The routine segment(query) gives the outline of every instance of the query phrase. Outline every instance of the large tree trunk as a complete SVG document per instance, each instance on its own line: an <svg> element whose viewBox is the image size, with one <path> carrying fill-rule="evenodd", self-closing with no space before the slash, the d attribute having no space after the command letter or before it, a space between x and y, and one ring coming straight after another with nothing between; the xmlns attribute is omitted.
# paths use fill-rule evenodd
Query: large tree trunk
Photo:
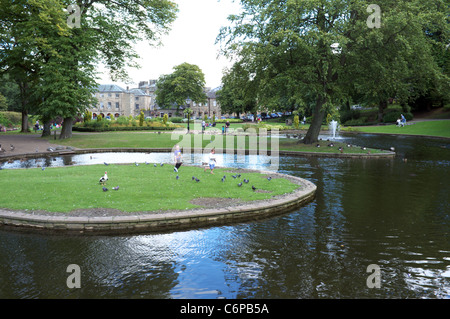
<svg viewBox="0 0 450 319"><path fill-rule="evenodd" d="M303 141L304 144L310 144L315 143L318 141L318 137L320 132L322 123L325 115L325 111L321 108L325 102L325 101L322 97L318 97L315 108L314 107L313 113L312 122L309 128Z"/></svg>
<svg viewBox="0 0 450 319"><path fill-rule="evenodd" d="M43 131L41 137L46 137L51 135L51 121L49 120L44 120L43 127Z"/></svg>
<svg viewBox="0 0 450 319"><path fill-rule="evenodd" d="M28 117L28 111L24 110L22 111L22 115L21 132L23 133L27 133L29 132Z"/></svg>
<svg viewBox="0 0 450 319"><path fill-rule="evenodd" d="M59 138L60 139L62 139L71 138L72 136L73 118L71 117L66 117L63 122L61 132Z"/></svg>
<svg viewBox="0 0 450 319"><path fill-rule="evenodd" d="M384 112L385 108L386 110L388 105L387 101L380 101L379 103L378 120L380 122L384 121L383 120Z"/></svg>

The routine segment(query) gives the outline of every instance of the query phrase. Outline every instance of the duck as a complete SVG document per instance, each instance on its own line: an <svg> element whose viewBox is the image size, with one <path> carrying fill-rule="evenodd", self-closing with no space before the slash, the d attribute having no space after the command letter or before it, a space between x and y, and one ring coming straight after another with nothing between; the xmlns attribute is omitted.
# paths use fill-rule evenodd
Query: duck
<svg viewBox="0 0 450 319"><path fill-rule="evenodd" d="M105 184L108 179L107 172L105 171L104 177L103 175L99 180L99 183L103 185L105 185Z"/></svg>

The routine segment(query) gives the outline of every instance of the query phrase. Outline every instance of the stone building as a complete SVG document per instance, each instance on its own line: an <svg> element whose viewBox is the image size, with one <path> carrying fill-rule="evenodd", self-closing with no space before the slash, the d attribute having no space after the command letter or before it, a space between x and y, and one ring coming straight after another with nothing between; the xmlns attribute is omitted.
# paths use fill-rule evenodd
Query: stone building
<svg viewBox="0 0 450 319"><path fill-rule="evenodd" d="M163 117L166 113L170 119L170 117L186 117L183 112L187 105L183 105L178 108L178 114L177 111L177 106L175 105L170 108L163 108L159 107L156 103L156 84L157 80L151 80L149 81L143 81L139 83L139 89L151 96L152 101L152 105L150 109L150 116L159 117ZM213 89L206 87L204 91L207 97L207 101L204 103L196 103L192 101L190 102L189 106L193 111L192 118L197 119L203 119L206 114L208 118L212 118L214 114L216 118L220 118L221 114L221 110L216 98L216 93L219 88Z"/></svg>
<svg viewBox="0 0 450 319"><path fill-rule="evenodd" d="M138 88L129 89L129 86L125 89L115 84L109 84L99 85L98 90L95 95L99 103L88 110L92 112L94 120L100 113L105 118L116 118L120 116L138 116L142 110L146 116L157 117L163 117L165 113L169 117L186 117L183 112L187 105L180 106L177 114L177 109L176 105L170 108L161 108L156 103L156 84L157 80L152 80L148 81L143 81L139 82ZM196 103L191 101L189 106L193 111L192 118L197 119L203 119L206 114L211 120L214 114L216 118L221 118L221 110L216 98L216 93L221 87L213 89L209 88L204 89L207 99L206 103Z"/></svg>
<svg viewBox="0 0 450 319"><path fill-rule="evenodd" d="M89 110L91 112L94 119L101 114L105 118L116 118L120 116L132 116L134 117L140 114L141 111L149 111L152 104L152 97L144 91L139 89L130 89L127 87L126 89L114 84L108 84L106 85L99 85L98 90L95 95L98 101L97 105L92 106Z"/></svg>

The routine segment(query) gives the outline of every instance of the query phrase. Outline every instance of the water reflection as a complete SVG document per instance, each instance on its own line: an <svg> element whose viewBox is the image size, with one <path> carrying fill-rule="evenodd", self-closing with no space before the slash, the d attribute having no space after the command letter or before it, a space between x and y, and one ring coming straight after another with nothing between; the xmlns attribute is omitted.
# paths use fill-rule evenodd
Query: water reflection
<svg viewBox="0 0 450 319"><path fill-rule="evenodd" d="M0 297L5 298L204 298L450 298L450 224L449 177L450 150L448 142L442 140L370 136L362 135L360 144L384 148L394 146L399 153L399 158L369 160L285 157L280 158L280 172L309 179L318 186L317 198L308 205L292 213L258 222L172 233L133 236L87 237L48 236L18 233L0 230ZM150 162L171 161L171 154L132 154L121 154L116 160ZM82 289L70 290L65 284L68 274L65 270L69 264L78 264L82 272ZM366 286L367 268L371 263L381 266L381 289L370 289ZM223 156L223 165L248 168L249 163L237 163L236 158ZM51 158L46 161L47 166L66 165L63 158L55 160ZM103 154L92 154L94 163L104 163ZM74 162L91 161L90 154L86 157L70 158ZM349 136L355 145L356 136ZM259 163L258 168L268 164Z"/></svg>

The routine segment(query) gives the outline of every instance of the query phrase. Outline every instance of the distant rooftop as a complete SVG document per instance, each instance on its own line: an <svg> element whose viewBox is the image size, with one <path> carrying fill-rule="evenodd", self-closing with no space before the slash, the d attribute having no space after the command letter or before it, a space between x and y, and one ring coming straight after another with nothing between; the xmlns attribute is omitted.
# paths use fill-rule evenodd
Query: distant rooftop
<svg viewBox="0 0 450 319"><path fill-rule="evenodd" d="M114 84L102 84L98 86L98 92L102 93L105 92L111 92L115 93L120 92L126 92L126 90L119 86Z"/></svg>

